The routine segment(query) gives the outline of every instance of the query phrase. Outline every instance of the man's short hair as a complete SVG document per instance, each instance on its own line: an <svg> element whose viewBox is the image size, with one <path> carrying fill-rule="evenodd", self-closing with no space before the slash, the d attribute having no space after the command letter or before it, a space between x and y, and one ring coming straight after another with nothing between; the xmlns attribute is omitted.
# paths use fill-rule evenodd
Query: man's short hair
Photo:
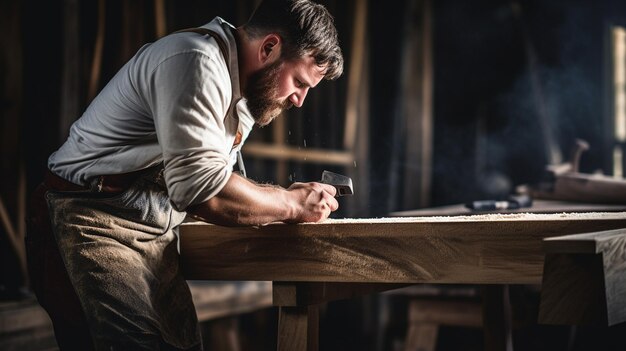
<svg viewBox="0 0 626 351"><path fill-rule="evenodd" d="M308 0L265 0L259 5L243 28L250 37L257 38L272 33L278 34L283 39L283 50L282 57L287 60L292 60L311 55L318 66L325 67L324 75L325 79L333 80L341 75L343 71L343 58L338 41L338 37L333 18L324 6Z"/></svg>

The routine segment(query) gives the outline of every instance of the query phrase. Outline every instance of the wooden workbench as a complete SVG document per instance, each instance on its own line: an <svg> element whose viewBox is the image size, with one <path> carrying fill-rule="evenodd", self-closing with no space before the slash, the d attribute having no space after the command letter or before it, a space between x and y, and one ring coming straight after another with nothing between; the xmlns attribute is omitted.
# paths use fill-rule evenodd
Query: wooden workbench
<svg viewBox="0 0 626 351"><path fill-rule="evenodd" d="M182 268L187 279L228 280L265 280L273 282L273 304L280 307L278 346L282 350L317 350L317 304L370 292L388 290L405 284L422 283L478 284L541 284L545 258L543 238L602 231L626 227L626 212L611 213L523 214L396 218L328 220L322 223L293 225L275 224L259 227L223 227L200 223L183 224L180 231Z"/></svg>

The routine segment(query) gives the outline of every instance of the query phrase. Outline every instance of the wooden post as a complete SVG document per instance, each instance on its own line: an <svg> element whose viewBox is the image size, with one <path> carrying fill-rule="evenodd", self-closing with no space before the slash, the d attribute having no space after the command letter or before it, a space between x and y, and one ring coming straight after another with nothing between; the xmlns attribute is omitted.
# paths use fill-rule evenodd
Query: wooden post
<svg viewBox="0 0 626 351"><path fill-rule="evenodd" d="M155 32L156 38L160 38L166 35L167 31L165 11L165 0L154 0L155 24Z"/></svg>
<svg viewBox="0 0 626 351"><path fill-rule="evenodd" d="M511 310L508 285L487 285L483 287L483 314L484 350L489 351L513 351L512 336L512 331Z"/></svg>
<svg viewBox="0 0 626 351"><path fill-rule="evenodd" d="M626 303L624 297L626 293L626 236L626 228L608 231L562 236L544 240L545 260L539 317L539 322L549 324L566 324L610 326L626 321Z"/></svg>
<svg viewBox="0 0 626 351"><path fill-rule="evenodd" d="M319 310L316 304L311 306L297 306L293 307L281 306L279 310L278 343L278 351L299 351L303 350L312 351L317 351L319 347L318 341L319 337Z"/></svg>
<svg viewBox="0 0 626 351"><path fill-rule="evenodd" d="M411 0L406 2L406 7L403 20L403 36L401 52L399 96L396 111L393 132L395 140L393 148L393 155L390 169L391 189L396 189L389 194L389 211L397 210L398 205L404 209L413 209L427 206L430 200L432 149L433 74L432 45L432 17L430 0ZM397 189L402 189L401 194Z"/></svg>
<svg viewBox="0 0 626 351"><path fill-rule="evenodd" d="M70 126L79 116L79 97L80 93L79 74L80 65L79 36L80 31L79 22L79 4L77 0L64 0L64 40L62 76L61 89L61 98L60 117L59 140L65 140L69 132Z"/></svg>
<svg viewBox="0 0 626 351"><path fill-rule="evenodd" d="M105 35L106 7L105 0L98 0L98 21L96 38L94 46L88 90L88 97L87 95L88 102L91 102L96 95L99 89L100 76L101 72L103 51Z"/></svg>

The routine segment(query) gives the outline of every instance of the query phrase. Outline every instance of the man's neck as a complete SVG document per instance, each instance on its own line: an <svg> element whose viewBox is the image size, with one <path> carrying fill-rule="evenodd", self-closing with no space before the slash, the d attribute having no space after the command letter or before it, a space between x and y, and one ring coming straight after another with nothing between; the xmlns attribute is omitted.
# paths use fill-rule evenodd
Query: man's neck
<svg viewBox="0 0 626 351"><path fill-rule="evenodd" d="M247 34L242 27L237 27L234 32L234 35L236 42L238 59L239 77L240 88L243 94L246 88L246 83L250 74L249 63L249 55L248 48L249 42Z"/></svg>

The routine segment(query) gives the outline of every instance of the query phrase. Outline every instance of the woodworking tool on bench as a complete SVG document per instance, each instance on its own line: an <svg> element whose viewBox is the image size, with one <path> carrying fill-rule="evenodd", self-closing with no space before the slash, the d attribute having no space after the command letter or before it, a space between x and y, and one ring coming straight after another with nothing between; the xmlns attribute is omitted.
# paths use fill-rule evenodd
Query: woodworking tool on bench
<svg viewBox="0 0 626 351"><path fill-rule="evenodd" d="M532 206L532 199L527 195L520 195L518 196L510 196L508 199L499 201L500 200L485 200L473 201L466 204L466 207L472 210L477 211L487 211L506 210L515 209Z"/></svg>
<svg viewBox="0 0 626 351"><path fill-rule="evenodd" d="M353 188L352 179L349 177L328 171L324 170L322 174L322 177L320 182L334 186L337 190L336 197L341 196L353 195Z"/></svg>
<svg viewBox="0 0 626 351"><path fill-rule="evenodd" d="M580 172L579 167L581 154L589 148L589 144L582 140L576 140L569 162L557 165L549 165L546 170L546 174L543 181L532 189L531 195L535 198L564 201L611 204L622 204L626 203L626 179L602 174L589 174Z"/></svg>

